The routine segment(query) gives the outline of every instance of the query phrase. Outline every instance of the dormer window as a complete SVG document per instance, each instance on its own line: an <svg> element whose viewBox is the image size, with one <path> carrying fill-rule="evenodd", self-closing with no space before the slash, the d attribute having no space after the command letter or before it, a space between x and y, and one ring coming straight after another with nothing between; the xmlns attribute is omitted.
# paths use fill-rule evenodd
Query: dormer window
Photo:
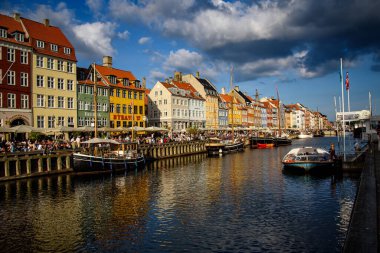
<svg viewBox="0 0 380 253"><path fill-rule="evenodd" d="M116 84L116 79L117 81L116 76L111 75L110 77L109 75L109 79L112 84Z"/></svg>
<svg viewBox="0 0 380 253"><path fill-rule="evenodd" d="M5 38L7 38L7 30L3 28L0 28L0 37Z"/></svg>
<svg viewBox="0 0 380 253"><path fill-rule="evenodd" d="M58 50L58 46L54 44L51 44L51 51L57 52Z"/></svg>
<svg viewBox="0 0 380 253"><path fill-rule="evenodd" d="M24 42L24 34L16 32L15 35L14 34L16 40L22 42Z"/></svg>
<svg viewBox="0 0 380 253"><path fill-rule="evenodd" d="M67 54L71 54L71 49L69 48L64 47L64 53Z"/></svg>
<svg viewBox="0 0 380 253"><path fill-rule="evenodd" d="M141 88L141 84L139 80L136 80L135 83L135 87L137 88Z"/></svg>
<svg viewBox="0 0 380 253"><path fill-rule="evenodd" d="M123 78L123 86L129 86L129 79L127 78Z"/></svg>
<svg viewBox="0 0 380 253"><path fill-rule="evenodd" d="M44 48L45 47L45 43L42 41L37 40L37 47L40 48Z"/></svg>

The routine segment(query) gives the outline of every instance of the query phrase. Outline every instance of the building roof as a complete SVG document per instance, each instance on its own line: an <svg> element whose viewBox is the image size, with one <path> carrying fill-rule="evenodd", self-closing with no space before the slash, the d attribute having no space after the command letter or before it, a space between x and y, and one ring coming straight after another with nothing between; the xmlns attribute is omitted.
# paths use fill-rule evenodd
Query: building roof
<svg viewBox="0 0 380 253"><path fill-rule="evenodd" d="M206 79L200 78L196 78L204 87L206 89L215 91L217 94L217 91L213 85Z"/></svg>
<svg viewBox="0 0 380 253"><path fill-rule="evenodd" d="M180 89L184 90L189 91L189 93L185 95L187 97L200 100L204 100L192 85L186 82L180 81L174 81L173 79L172 84L175 86Z"/></svg>
<svg viewBox="0 0 380 253"><path fill-rule="evenodd" d="M123 88L129 89L144 90L144 88L142 88L136 87L134 83L130 83L130 85L128 86L124 86L122 80L123 79L127 79L130 81L137 81L136 77L129 71L117 69L116 68L99 65L95 65L96 70L101 76L101 77L109 86ZM116 84L110 82L109 76L115 76L116 78Z"/></svg>
<svg viewBox="0 0 380 253"><path fill-rule="evenodd" d="M7 38L0 37L0 40L7 41L14 43L31 46L30 45L29 39L28 37L27 39L25 35L25 40L24 42L17 41L11 34L15 32L19 32L25 34L25 32L22 26L21 22L18 21L11 17L1 14L0 15L0 27L7 29Z"/></svg>
<svg viewBox="0 0 380 253"><path fill-rule="evenodd" d="M32 45L35 51L38 53L44 54L57 57L62 58L73 61L77 61L74 48L71 43L63 33L60 28L54 26L48 25L43 24L32 20L21 17L21 20L25 28L27 33L32 39L33 44ZM56 52L52 51L49 45L45 45L45 48L38 48L34 41L37 40L43 41L46 43L54 44L58 46L58 51ZM71 51L70 54L65 54L63 47L70 48Z"/></svg>

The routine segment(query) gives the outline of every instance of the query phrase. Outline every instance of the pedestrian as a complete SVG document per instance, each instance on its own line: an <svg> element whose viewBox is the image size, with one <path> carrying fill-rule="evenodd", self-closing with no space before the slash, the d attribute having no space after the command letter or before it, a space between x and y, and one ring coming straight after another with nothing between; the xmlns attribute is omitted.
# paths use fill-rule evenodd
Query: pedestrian
<svg viewBox="0 0 380 253"><path fill-rule="evenodd" d="M332 143L331 143L329 152L330 156L330 160L334 160L336 159L335 148L334 144Z"/></svg>

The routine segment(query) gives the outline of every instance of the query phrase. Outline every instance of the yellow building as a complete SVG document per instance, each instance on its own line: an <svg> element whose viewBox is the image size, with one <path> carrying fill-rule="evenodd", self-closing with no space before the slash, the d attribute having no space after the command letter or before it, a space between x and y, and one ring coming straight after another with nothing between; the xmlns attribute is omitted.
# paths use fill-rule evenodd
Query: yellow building
<svg viewBox="0 0 380 253"><path fill-rule="evenodd" d="M96 65L96 70L99 76L110 88L110 128L137 126L145 127L145 89L130 71L120 70L112 67L112 57L106 55L103 59L103 66Z"/></svg>
<svg viewBox="0 0 380 253"><path fill-rule="evenodd" d="M59 126L69 126L76 127L77 118L76 97L76 58L73 46L59 28L50 25L47 18L43 24L27 19L21 18L28 35L31 38L33 50L32 75L33 126L40 128L53 128Z"/></svg>
<svg viewBox="0 0 380 253"><path fill-rule="evenodd" d="M230 95L226 94L220 94L220 99L221 97L222 101L226 103L228 108L228 126L231 127L233 126L234 127L242 126L242 105L238 102L236 98Z"/></svg>

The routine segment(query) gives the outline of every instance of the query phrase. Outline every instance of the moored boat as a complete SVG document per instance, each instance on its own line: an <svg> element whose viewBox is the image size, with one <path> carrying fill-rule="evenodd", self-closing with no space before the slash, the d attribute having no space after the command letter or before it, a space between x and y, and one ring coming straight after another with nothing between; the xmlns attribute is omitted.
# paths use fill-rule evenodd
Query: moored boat
<svg viewBox="0 0 380 253"><path fill-rule="evenodd" d="M212 156L217 155L221 155L235 152L244 151L244 142L237 140L233 141L229 140L222 140L218 138L210 138L208 143L205 144L205 145L208 155Z"/></svg>
<svg viewBox="0 0 380 253"><path fill-rule="evenodd" d="M120 148L114 150L110 147L113 145L117 145L119 146L123 144L113 140L95 138L90 140L82 143L89 144L89 148L85 149L81 152L77 152L73 154L74 168L75 172L102 172L108 171L110 172L120 170L130 170L139 168L143 168L145 165L145 159L143 155L139 153L135 150L120 150Z"/></svg>
<svg viewBox="0 0 380 253"><path fill-rule="evenodd" d="M276 145L273 143L257 143L257 148L261 149L270 148L274 147Z"/></svg>
<svg viewBox="0 0 380 253"><path fill-rule="evenodd" d="M300 139L313 138L313 134L302 133L298 135L299 140Z"/></svg>
<svg viewBox="0 0 380 253"><path fill-rule="evenodd" d="M284 157L282 161L284 169L294 169L303 170L306 172L314 171L317 172L332 172L335 167L335 161L331 159L329 152L324 149L320 148L308 147L302 147L300 148L295 148L288 152Z"/></svg>

